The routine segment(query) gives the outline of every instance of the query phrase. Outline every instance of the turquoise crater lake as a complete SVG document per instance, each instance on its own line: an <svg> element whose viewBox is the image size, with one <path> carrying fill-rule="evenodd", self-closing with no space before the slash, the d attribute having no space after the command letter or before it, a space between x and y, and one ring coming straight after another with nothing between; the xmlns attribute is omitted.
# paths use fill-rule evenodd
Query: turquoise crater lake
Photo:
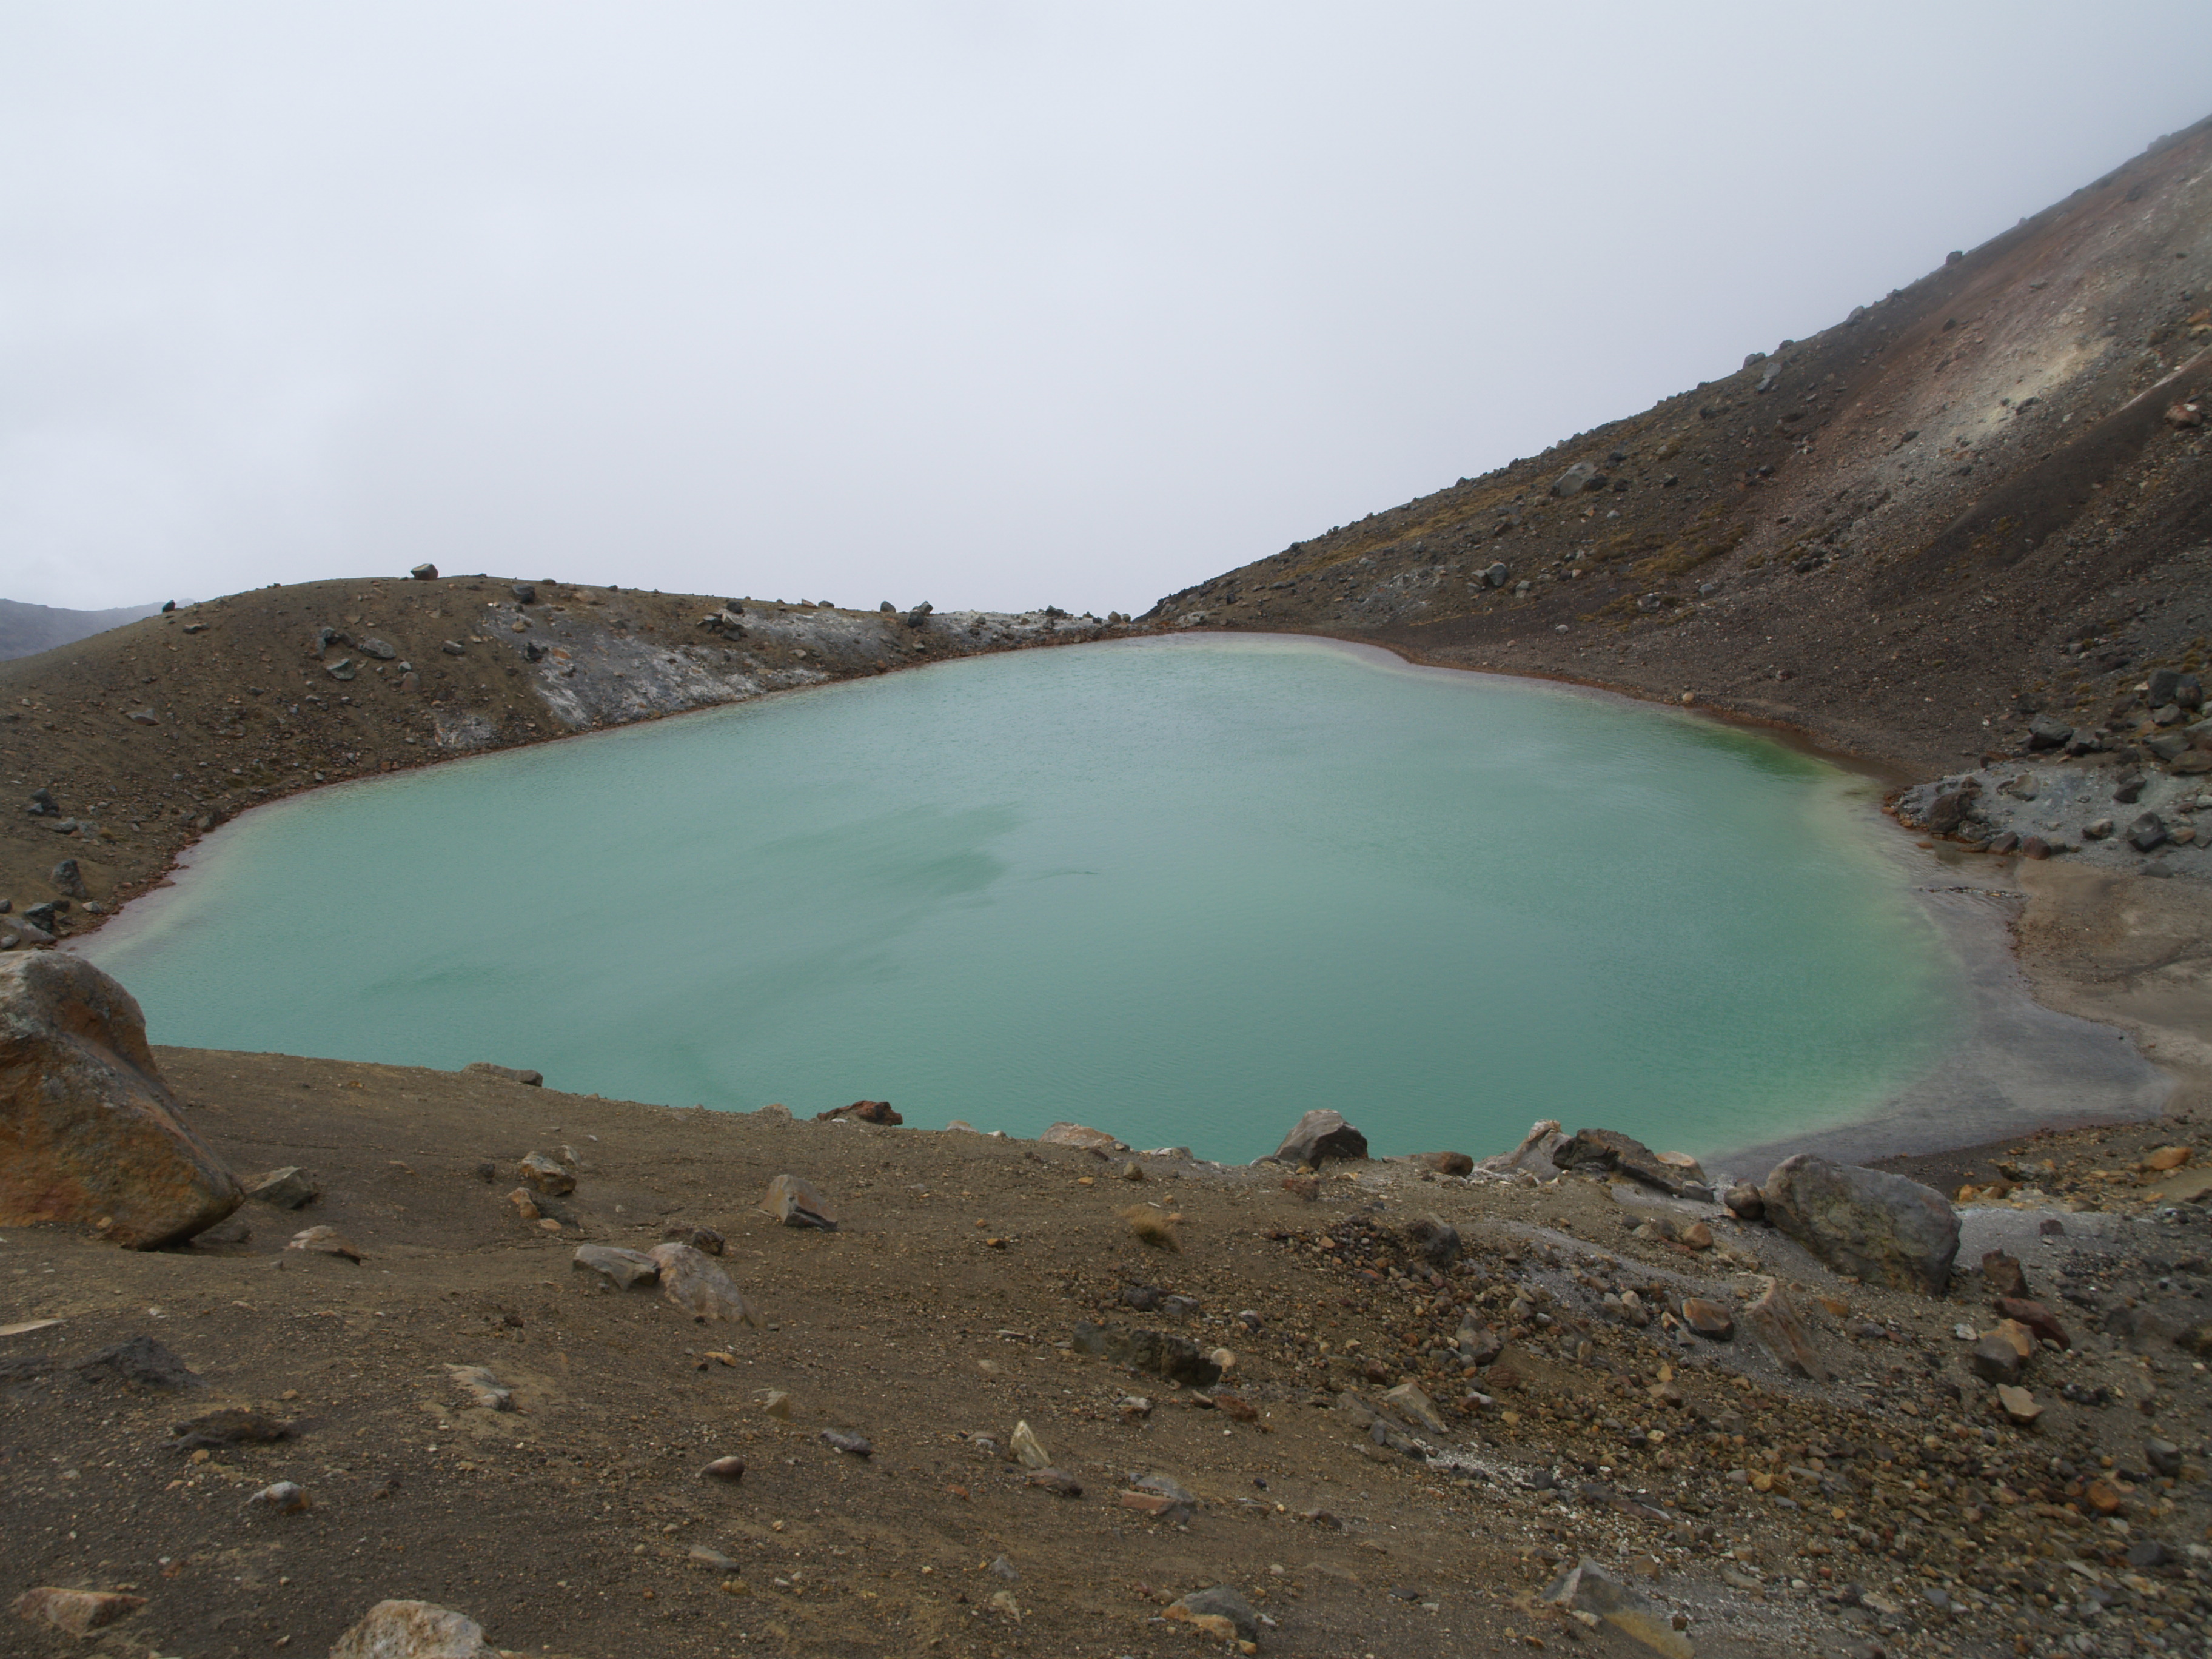
<svg viewBox="0 0 2212 1659"><path fill-rule="evenodd" d="M1309 641L1213 636L1019 652L837 685L317 793L249 814L210 837L189 872L83 947L140 997L155 1042L453 1067L477 1059L539 1068L556 1089L743 1111L776 1100L802 1115L864 1097L890 1099L918 1127L957 1119L1027 1136L1062 1118L1230 1161L1262 1154L1310 1107L1343 1109L1383 1152L1510 1148L1534 1118L1608 1127L1701 1154L1868 1115L1935 1060L1966 1018L1961 967L1885 849L1869 781L1752 733L1570 689L1412 667L1381 653Z"/></svg>

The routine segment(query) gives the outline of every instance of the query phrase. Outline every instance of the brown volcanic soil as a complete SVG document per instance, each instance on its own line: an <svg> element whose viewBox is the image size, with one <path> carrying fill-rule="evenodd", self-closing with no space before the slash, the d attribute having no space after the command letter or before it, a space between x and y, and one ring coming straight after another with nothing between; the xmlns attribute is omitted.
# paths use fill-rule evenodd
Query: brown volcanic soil
<svg viewBox="0 0 2212 1659"><path fill-rule="evenodd" d="M2142 1467L2148 1433L2201 1453L2209 1385L2171 1339L2203 1317L2204 1224L2116 1219L2157 1204L2131 1168L2150 1137L2134 1130L2044 1139L2000 1154L2048 1194L1977 1211L1966 1251L2008 1240L2084 1352L2040 1357L2029 1379L2050 1409L2033 1435L2005 1425L1948 1327L1993 1317L1971 1275L1942 1303L1838 1280L1772 1231L1722 1220L1705 1254L1631 1232L1660 1205L1579 1176L1547 1187L1460 1183L1402 1164L1334 1165L1310 1203L1258 1172L1146 1156L1142 1183L1120 1178L1121 1158L975 1135L672 1111L416 1069L173 1049L159 1053L201 1133L243 1170L303 1164L324 1195L296 1213L257 1205L191 1249L136 1255L66 1231L8 1231L0 1244L7 1320L60 1322L0 1339L0 1553L9 1584L135 1589L149 1603L94 1649L120 1655L319 1652L375 1600L416 1596L470 1612L502 1649L573 1654L1176 1655L1212 1645L1160 1614L1169 1597L1226 1582L1268 1616L1263 1654L1416 1656L1547 1644L1616 1656L1641 1650L1528 1602L1563 1561L1589 1551L1644 1579L1706 1655L1838 1652L1877 1635L1894 1654L2043 1650L2096 1588L2113 1603L2098 1628L2186 1638L2205 1613L2190 1545L2212 1520L2196 1464L2173 1481ZM604 1291L569 1262L580 1239L649 1247L670 1227L714 1226L764 1328L696 1324L652 1292ZM1665 1307L1692 1290L1738 1304L1781 1274L1838 1380L1794 1379L1747 1335L1718 1345L1633 1321L1614 1292ZM1081 1319L1159 1329L1231 1347L1237 1407L1069 1350ZM507 1201L521 1153L575 1152L581 1180L558 1234L524 1222ZM202 1379L175 1394L77 1376L73 1364L133 1335L158 1340ZM1340 1392L1375 1398L1408 1378L1443 1404L1447 1431L1379 1445ZM178 1425L224 1406L255 1407L291 1425L292 1439L193 1454L173 1444ZM750 1205L781 1171L812 1177L845 1214L837 1234L781 1229ZM1409 1259L1395 1229L1426 1212L1457 1224L1468 1254L1446 1275ZM1470 1376L1438 1349L1470 1307L1512 1339L1499 1361ZM1040 1491L997 1451L1025 1420L1083 1495ZM1171 1474L1199 1500L1187 1526L1149 1519L1117 1495L1150 1472ZM483 1364L514 1389L517 1413L477 1407L445 1367ZM1178 1218L1179 1254L1141 1245L1120 1212L1142 1201ZM363 1252L362 1263L282 1249L305 1225L336 1225ZM2086 1482L2108 1468L2124 1482L2124 1534L2090 1513ZM93 1648L4 1620L0 1650L46 1655ZM1182 1318L1121 1305L1132 1282L1198 1298ZM284 1517L247 1502L280 1478L304 1486L314 1507ZM2118 1553L2149 1536L2168 1543L2172 1565L2139 1571ZM2069 1237L2042 1243L2036 1222L2063 1202L2116 1212L2066 1212ZM699 1476L726 1454L748 1465L734 1486ZM866 1460L831 1449L824 1428L866 1436ZM769 1389L790 1392L788 1421L764 1411Z"/></svg>

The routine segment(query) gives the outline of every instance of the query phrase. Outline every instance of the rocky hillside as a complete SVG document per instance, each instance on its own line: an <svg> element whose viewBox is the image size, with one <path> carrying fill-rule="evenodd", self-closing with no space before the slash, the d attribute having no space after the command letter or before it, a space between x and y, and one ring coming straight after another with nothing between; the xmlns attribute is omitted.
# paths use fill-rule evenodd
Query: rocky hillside
<svg viewBox="0 0 2212 1659"><path fill-rule="evenodd" d="M416 580L404 576L273 586L163 613L0 668L0 773L10 809L0 816L0 894L15 909L0 938L40 942L19 920L28 910L39 932L76 930L162 878L175 854L200 834L246 807L330 782L956 656L1105 636L1124 623L1048 610L1026 614L839 610L824 604L743 600L475 576Z"/></svg>
<svg viewBox="0 0 2212 1659"><path fill-rule="evenodd" d="M2126 727L2148 670L2200 667L2212 632L2212 121L2172 137L1989 243L1861 307L1820 336L1751 354L1741 371L1492 472L1336 529L1164 599L1146 619L1176 627L1304 631L1367 639L1439 664L1574 678L1802 728L1836 745L1929 773L1956 771L2019 744L2030 715L2048 709L2076 727Z"/></svg>
<svg viewBox="0 0 2212 1659"><path fill-rule="evenodd" d="M0 661L39 653L158 613L159 606L151 605L97 611L75 611L0 599Z"/></svg>

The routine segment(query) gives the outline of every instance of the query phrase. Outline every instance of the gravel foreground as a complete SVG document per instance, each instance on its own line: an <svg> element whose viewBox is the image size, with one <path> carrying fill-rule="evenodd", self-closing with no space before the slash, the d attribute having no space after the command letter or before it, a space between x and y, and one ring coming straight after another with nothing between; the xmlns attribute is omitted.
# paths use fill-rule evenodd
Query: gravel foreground
<svg viewBox="0 0 2212 1659"><path fill-rule="evenodd" d="M1333 1161L1286 1188L1284 1171L942 1131L649 1108L460 1073L167 1048L156 1053L198 1133L248 1176L292 1165L319 1195L298 1210L254 1201L189 1249L135 1254L69 1233L10 1229L0 1248L8 1328L0 1343L0 1552L13 1584L124 1591L146 1604L86 1642L7 1620L5 1651L218 1656L324 1650L377 1601L418 1598L468 1613L500 1650L559 1654L1173 1655L1226 1645L1169 1610L1188 1592L1228 1585L1250 1602L1257 1652L1322 1656L1652 1649L1542 1599L1560 1571L1588 1556L1632 1586L1696 1653L2095 1654L2204 1650L2206 1387L2209 1172L2137 1169L2189 1123L2045 1135L1916 1170L1971 1184L1961 1269L2006 1249L2073 1346L2040 1346L2021 1378L2042 1412L2017 1426L1955 1331L1993 1328L1992 1282L1966 1270L1941 1300L1846 1281L1769 1228L1607 1179L1457 1180L1406 1162ZM705 1230L759 1323L697 1322L652 1289L617 1290L573 1261L584 1243L641 1249ZM1229 1351L1219 1382L1194 1387L1081 1352L1085 1322ZM1804 1323L1811 1376L1785 1367L1741 1316L1777 1284ZM834 1232L781 1225L755 1205L782 1174L810 1182L842 1221ZM1739 1316L1730 1340L1692 1335L1680 1316L1692 1294ZM1423 1255L1428 1217L1456 1229L1463 1254L1440 1269ZM533 1152L576 1185L517 1204ZM1480 1325L1500 1345L1478 1366L1451 1343ZM1012 1455L1024 1424L1051 1467L1042 1475Z"/></svg>

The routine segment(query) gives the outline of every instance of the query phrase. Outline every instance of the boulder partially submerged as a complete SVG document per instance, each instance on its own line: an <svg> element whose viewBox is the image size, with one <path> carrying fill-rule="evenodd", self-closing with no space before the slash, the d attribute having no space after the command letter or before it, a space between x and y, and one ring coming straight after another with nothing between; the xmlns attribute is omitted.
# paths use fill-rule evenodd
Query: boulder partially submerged
<svg viewBox="0 0 2212 1659"><path fill-rule="evenodd" d="M244 1200L238 1177L184 1124L182 1105L161 1079L146 1041L143 1013L133 998L112 977L79 957L45 951L0 959L0 1225L87 1225L128 1248L149 1249L180 1242L225 1218Z"/></svg>
<svg viewBox="0 0 2212 1659"><path fill-rule="evenodd" d="M1954 1207L1936 1192L1908 1178L1801 1153L1786 1159L1770 1174L1760 1189L1766 1218L1826 1265L1865 1281L1940 1297L1948 1287L1960 1240L1960 1223Z"/></svg>

